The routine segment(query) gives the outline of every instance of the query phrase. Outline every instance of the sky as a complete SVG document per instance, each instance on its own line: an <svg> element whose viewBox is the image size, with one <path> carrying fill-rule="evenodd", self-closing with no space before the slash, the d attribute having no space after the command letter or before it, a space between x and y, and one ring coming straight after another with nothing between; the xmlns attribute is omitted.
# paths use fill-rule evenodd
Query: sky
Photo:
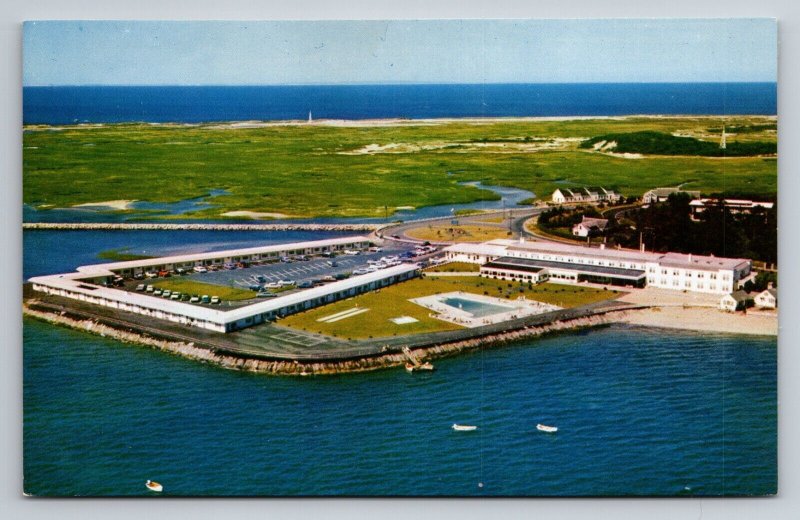
<svg viewBox="0 0 800 520"><path fill-rule="evenodd" d="M610 19L606 20L487 20L256 22L28 21L23 29L23 85L273 85L300 84L499 83L652 82L777 81L777 25L774 19Z"/></svg>

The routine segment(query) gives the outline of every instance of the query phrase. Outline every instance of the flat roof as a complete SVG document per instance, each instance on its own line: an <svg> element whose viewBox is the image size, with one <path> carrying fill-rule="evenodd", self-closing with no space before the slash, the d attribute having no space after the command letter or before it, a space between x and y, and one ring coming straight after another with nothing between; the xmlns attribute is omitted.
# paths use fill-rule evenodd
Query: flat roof
<svg viewBox="0 0 800 520"><path fill-rule="evenodd" d="M225 311L209 307L180 302L159 297L113 288L86 284L82 279L86 275L82 273L71 273L63 275L53 275L30 278L30 282L47 286L84 294L94 297L100 297L130 305L135 305L153 310L182 315L191 318L221 324L225 324L259 314L276 310L337 292L346 290L393 276L417 270L416 264L403 264L316 287L264 301L258 301L248 305Z"/></svg>
<svg viewBox="0 0 800 520"><path fill-rule="evenodd" d="M711 271L724 270L735 270L744 267L750 263L749 259L719 257L699 255L676 253L669 252L663 255L658 263L663 267L687 268Z"/></svg>
<svg viewBox="0 0 800 520"><path fill-rule="evenodd" d="M523 259L511 257L503 257L492 262L499 267L507 266L512 268L521 267L550 268L568 270L589 274L595 274L606 275L611 277L622 278L637 280L646 276L645 271L641 270L619 268L600 266L542 260Z"/></svg>
<svg viewBox="0 0 800 520"><path fill-rule="evenodd" d="M169 256L138 260L89 265L78 267L78 271L88 276L93 275L98 276L111 274L109 271L166 264L181 263L232 256L242 256L283 251L289 249L304 249L347 244L357 242L369 242L370 238L363 236L349 236L323 240L277 244L250 248L214 251L182 255Z"/></svg>

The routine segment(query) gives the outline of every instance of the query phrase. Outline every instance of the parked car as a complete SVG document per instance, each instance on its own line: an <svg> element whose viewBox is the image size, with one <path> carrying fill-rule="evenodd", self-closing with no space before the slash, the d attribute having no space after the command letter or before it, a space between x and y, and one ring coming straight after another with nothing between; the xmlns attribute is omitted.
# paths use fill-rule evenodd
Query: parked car
<svg viewBox="0 0 800 520"><path fill-rule="evenodd" d="M252 291L257 292L261 290L262 286L258 285L251 285L247 288Z"/></svg>
<svg viewBox="0 0 800 520"><path fill-rule="evenodd" d="M180 300L186 302L187 302L191 300L191 295L190 295L186 293L182 293L181 296Z"/></svg>
<svg viewBox="0 0 800 520"><path fill-rule="evenodd" d="M264 283L268 280L267 279L264 275L258 275L257 274L256 279L258 282L263 284Z"/></svg>
<svg viewBox="0 0 800 520"><path fill-rule="evenodd" d="M343 280L349 278L350 274L351 273L337 273L339 274L334 275L335 280Z"/></svg>
<svg viewBox="0 0 800 520"><path fill-rule="evenodd" d="M151 285L147 285L145 288L145 291L149 293L150 293L154 292L155 288Z"/></svg>
<svg viewBox="0 0 800 520"><path fill-rule="evenodd" d="M186 269L182 268L178 268L174 271L179 275L186 275L187 273Z"/></svg>
<svg viewBox="0 0 800 520"><path fill-rule="evenodd" d="M161 296L162 292L162 290L157 288L153 291L153 295L156 296Z"/></svg>
<svg viewBox="0 0 800 520"><path fill-rule="evenodd" d="M161 270L158 272L158 276L161 277L170 277L171 275L170 271L166 270Z"/></svg>
<svg viewBox="0 0 800 520"><path fill-rule="evenodd" d="M181 296L181 293L177 292L173 292L170 298L172 300L180 300Z"/></svg>
<svg viewBox="0 0 800 520"><path fill-rule="evenodd" d="M202 266L195 266L193 269L194 272L199 273L205 273L209 270L206 267Z"/></svg>
<svg viewBox="0 0 800 520"><path fill-rule="evenodd" d="M296 282L293 280L279 280L280 287L281 286L292 286L296 285Z"/></svg>
<svg viewBox="0 0 800 520"><path fill-rule="evenodd" d="M268 289L275 289L280 288L283 286L281 282L272 282L270 283L266 283L264 287Z"/></svg>
<svg viewBox="0 0 800 520"><path fill-rule="evenodd" d="M337 262L333 260L330 260L325 262L328 266L333 267L338 267L338 263Z"/></svg>
<svg viewBox="0 0 800 520"><path fill-rule="evenodd" d="M309 288L313 287L314 285L312 281L303 281L297 285L297 287L302 289Z"/></svg>
<svg viewBox="0 0 800 520"><path fill-rule="evenodd" d="M165 298L169 298L170 297L172 293L171 290L163 290L162 292L162 296Z"/></svg>
<svg viewBox="0 0 800 520"><path fill-rule="evenodd" d="M146 271L145 274L146 278L154 278L158 277L158 273L154 271Z"/></svg>
<svg viewBox="0 0 800 520"><path fill-rule="evenodd" d="M210 303L210 297L207 295L202 295L202 296L200 300L201 303L206 304Z"/></svg>
<svg viewBox="0 0 800 520"><path fill-rule="evenodd" d="M196 295L192 295L190 299L190 303L199 303L200 301L200 297Z"/></svg>
<svg viewBox="0 0 800 520"><path fill-rule="evenodd" d="M136 291L141 292L145 290L145 285L143 284L138 284L135 289Z"/></svg>
<svg viewBox="0 0 800 520"><path fill-rule="evenodd" d="M216 296L212 296L211 299L211 304L217 305L221 303L220 297Z"/></svg>
<svg viewBox="0 0 800 520"><path fill-rule="evenodd" d="M257 294L257 298L270 298L278 296L274 293L267 291L262 291Z"/></svg>
<svg viewBox="0 0 800 520"><path fill-rule="evenodd" d="M140 272L137 273L132 277L136 280L140 280L144 279L144 274Z"/></svg>

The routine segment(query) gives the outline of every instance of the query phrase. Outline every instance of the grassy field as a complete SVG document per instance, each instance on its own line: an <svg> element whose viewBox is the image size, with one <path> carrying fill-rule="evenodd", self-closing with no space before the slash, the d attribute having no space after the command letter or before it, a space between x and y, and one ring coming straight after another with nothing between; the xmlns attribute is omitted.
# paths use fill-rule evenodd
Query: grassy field
<svg viewBox="0 0 800 520"><path fill-rule="evenodd" d="M445 264L425 269L425 272L478 272L480 269L480 265L466 262L451 262Z"/></svg>
<svg viewBox="0 0 800 520"><path fill-rule="evenodd" d="M685 184L685 188L707 192L745 192L757 195L775 195L777 184L777 159L756 157L724 158L683 156L625 159L578 147L583 140L609 134L645 131L675 133L717 143L722 118L683 117L625 118L564 121L453 122L375 126L272 125L255 128L235 128L228 125L156 125L132 124L25 128L23 136L23 201L37 207L59 207L121 199L172 202L207 195L214 188L228 191L213 200L217 207L192 213L187 217L218 218L227 211L277 212L295 216L382 216L398 207L464 203L498 198L493 192L459 184L463 180L528 189L547 199L555 188L598 184L615 188L625 195L638 195L653 187ZM728 142L776 142L773 117L726 117L726 128L744 129L728 136Z"/></svg>
<svg viewBox="0 0 800 520"><path fill-rule="evenodd" d="M192 295L199 295L218 296L223 300L235 301L251 299L256 297L256 293L248 290L198 282L192 280L177 278L168 278L152 283L153 286L162 289L166 289Z"/></svg>
<svg viewBox="0 0 800 520"><path fill-rule="evenodd" d="M152 256L128 253L126 252L128 248L120 248L118 249L111 249L100 252L97 256L102 259L116 261L128 261L148 259L153 258Z"/></svg>
<svg viewBox="0 0 800 520"><path fill-rule="evenodd" d="M516 298L521 295L527 298L564 307L572 307L616 297L621 293L567 285L543 284L529 289L527 285L477 277L449 277L445 278L426 278L416 279L308 311L290 316L278 322L286 326L342 338L361 339L423 333L456 329L460 326L429 317L430 310L408 301L413 298L452 291L461 291L504 298ZM321 322L316 320L355 308L370 310L335 322ZM414 323L398 325L389 320L401 316L409 316L419 320Z"/></svg>
<svg viewBox="0 0 800 520"><path fill-rule="evenodd" d="M432 241L467 242L480 242L503 238L509 238L508 229L495 226L485 226L468 224L458 225L447 224L438 226L430 225L420 226L406 231L405 235L419 240Z"/></svg>

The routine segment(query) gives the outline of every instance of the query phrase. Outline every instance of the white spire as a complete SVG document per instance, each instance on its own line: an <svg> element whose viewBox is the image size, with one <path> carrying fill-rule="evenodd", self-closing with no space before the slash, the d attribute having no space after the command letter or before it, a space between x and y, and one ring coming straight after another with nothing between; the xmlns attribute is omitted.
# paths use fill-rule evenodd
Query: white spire
<svg viewBox="0 0 800 520"><path fill-rule="evenodd" d="M308 116L308 123L312 123L313 121L312 117L312 113L313 112L309 111Z"/></svg>

